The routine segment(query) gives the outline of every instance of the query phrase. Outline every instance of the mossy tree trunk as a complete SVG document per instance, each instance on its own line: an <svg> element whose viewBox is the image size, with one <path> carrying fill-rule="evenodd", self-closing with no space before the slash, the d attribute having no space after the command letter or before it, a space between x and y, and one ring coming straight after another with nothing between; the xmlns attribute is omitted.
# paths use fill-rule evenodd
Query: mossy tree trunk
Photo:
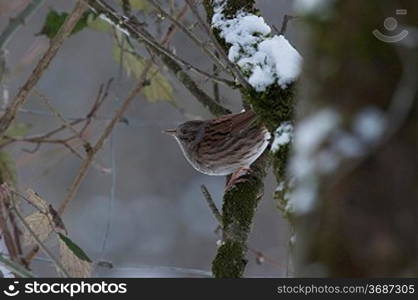
<svg viewBox="0 0 418 300"><path fill-rule="evenodd" d="M249 173L244 177L246 180L238 182L234 188L226 192L223 198L222 217L222 225L224 233L223 243L219 248L212 265L212 270L215 277L220 278L228 278L243 277L247 261L246 257L247 251L247 240L252 224L255 211L262 196L264 187L263 181L268 169L272 164L278 182L285 182L285 172L288 156L289 146L285 146L273 154L269 148L253 165ZM284 122L292 121L294 102L294 84L289 85L285 90L276 84L270 86L263 92L257 92L253 89L241 88L243 104L255 111L259 119L269 130L273 135L278 126ZM255 5L255 1L229 0L224 2L226 6L223 12L227 18L234 18L239 10L254 14L260 14ZM214 0L205 0L204 4L210 25L213 14ZM219 36L215 28L214 33L227 54L230 46ZM283 194L275 196L282 198ZM279 199L280 204L285 200Z"/></svg>
<svg viewBox="0 0 418 300"><path fill-rule="evenodd" d="M418 276L418 209L417 102L417 44L413 45L413 33L396 43L387 43L375 37L371 31L378 29L389 37L409 28L398 27L394 32L384 32L383 20L394 15L399 23L417 27L418 5L416 1L339 1L327 8L328 13L308 15L301 30L305 33L305 70L301 85L302 90L295 138L307 121L325 111L333 111L340 119L335 128L329 130L319 146L312 151L310 159L314 164L319 162L324 153L333 154L333 159L337 158L337 166L330 172L317 172L310 177L317 183L313 208L298 215L296 219L296 248L298 252L298 274L304 276L368 277L379 276ZM360 152L352 156L333 150L339 141L350 141L342 137L350 137L351 141L346 146L360 145ZM367 140L367 135L379 129L379 123L384 134L372 140ZM395 15L397 9L407 9L407 15ZM306 179L298 182L296 189L308 183Z"/></svg>

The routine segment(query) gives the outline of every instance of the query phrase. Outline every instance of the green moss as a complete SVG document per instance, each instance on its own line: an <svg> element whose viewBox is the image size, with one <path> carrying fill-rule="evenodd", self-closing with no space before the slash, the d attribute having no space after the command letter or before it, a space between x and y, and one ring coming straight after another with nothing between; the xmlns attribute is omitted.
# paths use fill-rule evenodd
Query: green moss
<svg viewBox="0 0 418 300"><path fill-rule="evenodd" d="M256 15L260 15L260 13L255 7L255 0L232 0L227 2L226 6L223 12L224 12L225 17L233 19L235 17L238 11L243 10L249 13L255 14ZM204 0L203 3L206 12L208 25L210 24L214 13L213 8L213 0ZM226 43L224 39L219 36L219 30L214 28L213 32L216 38L220 44L224 49L229 49L230 44Z"/></svg>
<svg viewBox="0 0 418 300"><path fill-rule="evenodd" d="M234 0L232 1L227 1L227 4L224 10L225 17L232 18L237 14L237 12L241 10L254 14L259 14L259 12L255 7L255 1L253 0Z"/></svg>
<svg viewBox="0 0 418 300"><path fill-rule="evenodd" d="M254 215L263 190L263 181L266 174L266 170L270 163L271 156L266 152L251 167L251 173L240 178L240 182L236 183L232 189L225 193L223 201L222 214L222 219L225 241L219 249L212 268L214 276L218 278L233 278L242 276L246 265L246 243ZM281 123L292 119L294 107L294 84L289 85L285 90L276 84L268 87L266 91L261 93L254 90L241 88L241 92L244 103L251 106L258 116L260 121L268 128L270 132L274 132ZM223 14L228 18L233 18L240 9L253 14L260 15L259 11L254 6L255 0L228 0ZM274 166L277 178L283 178L288 152L288 145L273 155ZM213 16L213 0L203 0L209 25ZM230 46L219 35L219 31L215 29L214 34L227 53ZM242 70L246 77L251 76L250 70Z"/></svg>
<svg viewBox="0 0 418 300"><path fill-rule="evenodd" d="M217 278L237 278L242 277L247 261L244 257L246 250L243 244L241 243L228 240L219 248L216 256L213 262L212 269L213 275Z"/></svg>
<svg viewBox="0 0 418 300"><path fill-rule="evenodd" d="M273 166L273 170L276 177L277 178L285 178L286 173L285 175L286 170L285 169L287 160L291 146L291 144L290 143L279 147L279 149L273 153L271 153Z"/></svg>
<svg viewBox="0 0 418 300"><path fill-rule="evenodd" d="M293 221L293 217L292 213L288 208L288 196L290 192L290 188L288 184L288 180L286 176L286 168L290 150L291 148L291 144L287 144L282 146L276 151L273 153L272 151L270 154L272 158L273 171L276 178L278 182L284 184L283 189L274 193L274 198L276 201L276 205L283 217L287 219L292 225Z"/></svg>
<svg viewBox="0 0 418 300"><path fill-rule="evenodd" d="M253 109L269 130L269 131L274 132L275 130L282 122L292 120L295 103L294 104L295 83L289 85L286 89L280 88L277 84L269 86L264 92L258 92L252 89L250 90L242 90L244 97L244 101L248 104L250 104Z"/></svg>
<svg viewBox="0 0 418 300"><path fill-rule="evenodd" d="M223 226L227 229L232 224L239 226L240 231L247 232L250 230L250 226L258 203L258 196L259 190L263 187L263 183L260 177L254 177L245 176L241 179L245 182L238 183L229 191L224 194L224 202L222 211L224 212L223 217Z"/></svg>

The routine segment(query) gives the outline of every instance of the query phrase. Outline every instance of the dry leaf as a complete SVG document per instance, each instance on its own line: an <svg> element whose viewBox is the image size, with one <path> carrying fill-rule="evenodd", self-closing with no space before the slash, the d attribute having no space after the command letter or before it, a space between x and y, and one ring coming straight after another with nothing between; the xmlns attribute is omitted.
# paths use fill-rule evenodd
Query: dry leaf
<svg viewBox="0 0 418 300"><path fill-rule="evenodd" d="M25 220L39 240L42 241L46 240L53 229L51 225L50 220L47 214L42 212L35 212L25 218ZM24 233L24 237L23 237L25 245L31 245L36 244L36 241L32 235L29 231L25 229Z"/></svg>
<svg viewBox="0 0 418 300"><path fill-rule="evenodd" d="M53 229L51 222L52 219L49 213L49 208L47 202L43 199L35 192L31 189L29 189L26 191L28 195L28 200L35 206L40 210L25 217L25 220L40 241L45 241L48 237L50 233ZM29 231L25 229L23 237L24 243L26 245L31 245L36 244L36 241L32 235Z"/></svg>
<svg viewBox="0 0 418 300"><path fill-rule="evenodd" d="M28 198L34 205L40 209L45 212L48 212L48 205L46 201L39 196L36 192L31 189L27 189L26 192L28 194Z"/></svg>
<svg viewBox="0 0 418 300"><path fill-rule="evenodd" d="M67 237L61 234L58 234L59 240L59 247L61 262L66 271L68 272L71 277L77 277L84 278L91 277L92 268L92 264L90 260L82 250L76 245Z"/></svg>

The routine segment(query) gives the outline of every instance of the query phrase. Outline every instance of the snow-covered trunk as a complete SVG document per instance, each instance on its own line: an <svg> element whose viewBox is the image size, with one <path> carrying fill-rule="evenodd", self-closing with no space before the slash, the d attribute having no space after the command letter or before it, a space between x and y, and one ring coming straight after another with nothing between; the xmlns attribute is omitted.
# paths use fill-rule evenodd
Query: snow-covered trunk
<svg viewBox="0 0 418 300"><path fill-rule="evenodd" d="M417 96L418 48L416 36L408 26L416 26L418 17L418 1L385 2L377 1L335 1L321 1L321 9L307 5L307 1L301 1L299 14L308 15L301 31L305 33L305 72L300 84L301 93L295 130L294 155L291 162L291 169L296 178L296 187L290 202L290 207L296 216L296 234L295 238L298 261L297 271L299 276L333 276L344 277L405 276L416 277L418 273L418 211L417 122L418 100ZM390 23L395 25L393 16L402 8L404 13L397 16L398 28L389 28ZM404 39L399 34L407 29L409 33ZM399 40L394 42L393 37L398 34Z"/></svg>

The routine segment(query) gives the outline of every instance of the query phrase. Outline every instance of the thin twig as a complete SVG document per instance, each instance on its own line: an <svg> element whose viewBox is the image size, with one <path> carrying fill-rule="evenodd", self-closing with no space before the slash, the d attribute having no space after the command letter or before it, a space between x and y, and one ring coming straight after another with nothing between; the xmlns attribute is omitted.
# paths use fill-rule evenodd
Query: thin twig
<svg viewBox="0 0 418 300"><path fill-rule="evenodd" d="M32 272L28 271L25 267L7 258L0 254L0 263L4 264L8 270L9 269L12 272L22 277L27 278L34 278L35 276Z"/></svg>
<svg viewBox="0 0 418 300"><path fill-rule="evenodd" d="M177 62L170 51L165 50L165 47L162 52L157 49L160 48L157 42L148 43L148 45L154 49L156 54L160 57L162 61L167 67L194 97L203 105L208 108L210 112L216 116L222 115L230 113L229 110L220 105L203 91L195 81L191 77L188 73L183 70L182 65ZM102 14L105 15L111 24L119 29L129 33L130 36L135 38L139 42L148 42L142 38L145 34L148 40L154 41L153 37L144 29L139 33L137 29L141 24L132 17L129 23L123 16L120 16L110 7L97 0L86 0L89 4L91 9L98 14ZM152 46L157 43L156 47Z"/></svg>
<svg viewBox="0 0 418 300"><path fill-rule="evenodd" d="M234 63L230 61L226 54L224 48L220 44L218 40L215 36L213 32L206 23L201 16L196 7L195 3L190 0L186 0L186 1L197 20L202 29L204 29L208 35L215 47L217 51L223 58L228 65L231 70L236 77L238 81L244 88L248 90L252 89L252 87L242 73L238 66Z"/></svg>
<svg viewBox="0 0 418 300"><path fill-rule="evenodd" d="M167 31L165 35L162 39L161 42L163 45L167 45L168 41L172 39L173 35L174 35L178 28L174 23L172 23L167 30ZM188 10L188 7L186 3L174 19L178 22L183 19L186 14Z"/></svg>
<svg viewBox="0 0 418 300"><path fill-rule="evenodd" d="M205 185L201 185L201 190L212 213L212 214L218 222L220 228L222 228L222 216L215 203L211 195ZM253 253L257 257L258 261L265 260L269 261L272 264L276 266L281 268L284 267L283 265L276 261L276 260L265 255L259 250L253 248L249 245L247 246L248 250ZM231 235L227 232L223 232L223 234L227 237L231 237Z"/></svg>
<svg viewBox="0 0 418 300"><path fill-rule="evenodd" d="M69 203L74 197L77 192L82 181L86 175L90 165L92 162L96 154L102 147L105 141L108 137L116 125L121 119L124 114L131 103L140 92L141 92L148 82L146 77L152 65L152 61L148 61L145 66L144 70L139 78L139 82L137 86L133 89L125 100L122 105L115 114L113 118L107 126L102 134L96 143L87 154L87 157L81 166L77 175L70 187L66 196L60 205L57 211L61 215L64 211Z"/></svg>
<svg viewBox="0 0 418 300"><path fill-rule="evenodd" d="M8 43L20 27L25 24L30 17L37 11L37 9L41 7L46 0L33 0L15 17L10 19L8 26L4 29L0 35L0 51L6 48Z"/></svg>
<svg viewBox="0 0 418 300"><path fill-rule="evenodd" d="M78 21L82 16L87 7L82 0L78 0L73 10L67 18L55 37L51 42L50 46L35 68L31 75L23 86L19 91L0 119L0 135L3 135L16 117L17 112L22 105L24 104L32 90L36 85L61 47L65 39L68 37Z"/></svg>
<svg viewBox="0 0 418 300"><path fill-rule="evenodd" d="M167 18L187 35L198 47L200 49L209 56L216 65L220 68L226 72L230 72L213 52L209 51L207 44L203 43L195 34L175 18L169 13L164 10L160 5L158 5L156 1L152 0L148 0L148 2L160 12L163 16Z"/></svg>
<svg viewBox="0 0 418 300"><path fill-rule="evenodd" d="M219 103L220 103L220 97L219 84L217 82L213 82L213 96L215 101ZM213 64L213 72L214 76L218 76L219 74L219 70L217 66L218 65ZM219 56L218 52L215 52L215 54L218 58Z"/></svg>
<svg viewBox="0 0 418 300"><path fill-rule="evenodd" d="M111 184L109 200L108 206L108 210L106 226L102 243L101 253L100 257L102 258L99 260L104 260L105 255L106 251L107 242L109 238L112 221L112 213L115 200L116 186L116 163L114 142L115 136L114 138L115 133L113 132L110 137L110 147L111 173Z"/></svg>
<svg viewBox="0 0 418 300"><path fill-rule="evenodd" d="M279 32L280 35L284 35L286 33L287 27L289 21L294 19L297 18L297 17L285 14L283 18L283 19L280 31Z"/></svg>
<svg viewBox="0 0 418 300"><path fill-rule="evenodd" d="M117 28L123 28L122 33L126 35L126 31L140 39L154 50L159 52L184 66L186 68L199 74L204 76L209 79L214 80L225 85L233 87L235 84L234 82L221 78L215 78L210 74L197 68L191 64L177 56L163 46L157 41L144 29L140 26L140 23L132 21L136 18L120 17L114 9L105 3L100 1L94 1L90 0L89 3L94 10L101 9L106 12L108 17L118 19L115 23Z"/></svg>
<svg viewBox="0 0 418 300"><path fill-rule="evenodd" d="M58 110L53 107L49 100L44 94L39 91L35 89L34 88L34 93L38 95L43 101L51 112L60 120L65 128L72 132L77 137L85 143L90 143L82 136L81 132L77 131L63 116Z"/></svg>
<svg viewBox="0 0 418 300"><path fill-rule="evenodd" d="M221 214L217 208L215 202L214 202L212 197L205 185L201 185L201 190L212 213L215 218L222 227L222 218Z"/></svg>

